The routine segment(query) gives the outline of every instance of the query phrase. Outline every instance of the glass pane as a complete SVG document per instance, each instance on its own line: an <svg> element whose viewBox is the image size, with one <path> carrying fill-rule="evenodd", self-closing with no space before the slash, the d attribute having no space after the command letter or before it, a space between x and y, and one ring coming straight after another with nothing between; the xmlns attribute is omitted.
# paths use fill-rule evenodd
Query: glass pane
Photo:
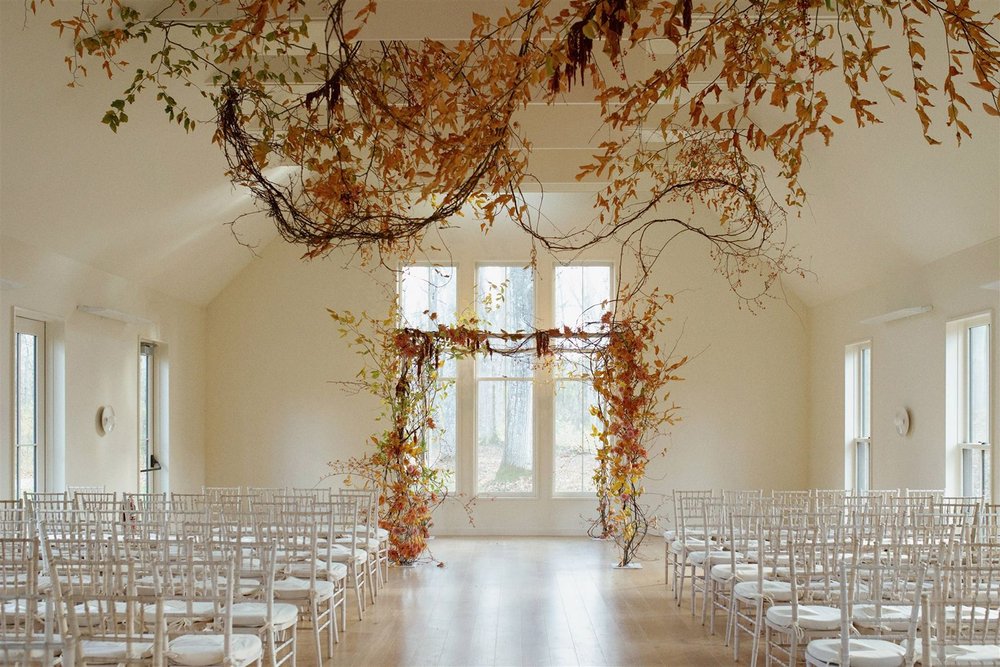
<svg viewBox="0 0 1000 667"><path fill-rule="evenodd" d="M968 438L970 442L989 443L989 324L969 327L968 362L969 399L968 410Z"/></svg>
<svg viewBox="0 0 1000 667"><path fill-rule="evenodd" d="M37 356L37 336L18 332L17 337L17 375L16 380L17 390L17 432L16 437L18 445L33 445L37 443L37 376L36 372Z"/></svg>
<svg viewBox="0 0 1000 667"><path fill-rule="evenodd" d="M986 489L989 489L988 452L982 449L962 448L962 468L963 488L962 492L963 496L982 497Z"/></svg>
<svg viewBox="0 0 1000 667"><path fill-rule="evenodd" d="M33 493L37 491L36 482L36 454L37 448L34 446L19 446L17 449L17 494L19 498L26 492Z"/></svg>
<svg viewBox="0 0 1000 667"><path fill-rule="evenodd" d="M555 381L554 430L554 446L555 468L554 489L555 493L590 492L595 490L593 476L596 463L595 456L599 441L592 433L598 421L591 414L591 406L597 403L596 393L589 381L569 380Z"/></svg>
<svg viewBox="0 0 1000 667"><path fill-rule="evenodd" d="M559 328L563 327L597 329L606 308L605 302L610 300L611 266L566 266L555 268L555 325Z"/></svg>
<svg viewBox="0 0 1000 667"><path fill-rule="evenodd" d="M140 352L139 361L139 461L140 471L149 467L149 463L151 428L151 384L150 369L152 357L144 350ZM139 493L149 493L148 472L139 472Z"/></svg>
<svg viewBox="0 0 1000 667"><path fill-rule="evenodd" d="M522 267L500 266L480 266L477 273L477 290L478 312L481 319L481 327L488 331L503 331L507 332L526 331L534 328L534 284L532 270Z"/></svg>
<svg viewBox="0 0 1000 667"><path fill-rule="evenodd" d="M402 269L400 280L400 301L401 315L404 326L418 328L425 331L437 328L437 324L454 324L456 320L457 302L457 284L454 267L422 266L409 266ZM437 319L432 321L431 314L437 314Z"/></svg>
<svg viewBox="0 0 1000 667"><path fill-rule="evenodd" d="M533 452L532 381L479 380L478 384L477 429L477 492L482 493L530 493L533 488Z"/></svg>
<svg viewBox="0 0 1000 667"><path fill-rule="evenodd" d="M861 493L867 493L869 489L870 477L870 446L868 441L856 441L855 452L855 467L856 471L855 488L856 492Z"/></svg>
<svg viewBox="0 0 1000 667"><path fill-rule="evenodd" d="M870 417L871 395L871 350L868 346L860 349L860 392L859 390L860 402L859 410L860 418L860 430L859 437L865 438L870 437Z"/></svg>
<svg viewBox="0 0 1000 667"><path fill-rule="evenodd" d="M554 365L554 376L561 378L589 378L591 373L591 365L592 359L591 354L570 352L563 352L555 358Z"/></svg>
<svg viewBox="0 0 1000 667"><path fill-rule="evenodd" d="M482 352L477 355L477 376L481 378L533 378L533 366L535 359L535 354L532 347L526 352L512 355L492 354ZM501 343L498 347L505 347Z"/></svg>
<svg viewBox="0 0 1000 667"><path fill-rule="evenodd" d="M447 490L454 492L456 487L457 417L457 404L454 383L446 380L448 387L437 395L437 408L435 416L436 428L428 430L428 439L425 456L428 465L446 473L443 477Z"/></svg>

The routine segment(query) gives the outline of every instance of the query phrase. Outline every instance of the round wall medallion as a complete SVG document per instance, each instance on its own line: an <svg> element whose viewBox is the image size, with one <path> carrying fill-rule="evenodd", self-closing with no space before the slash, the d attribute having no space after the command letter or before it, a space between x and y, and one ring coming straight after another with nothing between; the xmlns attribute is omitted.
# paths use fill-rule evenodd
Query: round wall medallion
<svg viewBox="0 0 1000 667"><path fill-rule="evenodd" d="M909 432L910 424L910 419L908 411L906 408L901 408L897 410L894 420L895 429L898 435L905 436Z"/></svg>
<svg viewBox="0 0 1000 667"><path fill-rule="evenodd" d="M111 433L114 429L116 425L116 415L112 405L105 405L100 408L99 415L102 429L105 434Z"/></svg>

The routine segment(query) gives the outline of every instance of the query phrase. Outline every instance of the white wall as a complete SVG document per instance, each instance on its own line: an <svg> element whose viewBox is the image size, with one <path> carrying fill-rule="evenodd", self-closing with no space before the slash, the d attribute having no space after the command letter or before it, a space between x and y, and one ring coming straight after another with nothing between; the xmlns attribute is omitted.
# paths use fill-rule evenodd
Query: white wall
<svg viewBox="0 0 1000 667"><path fill-rule="evenodd" d="M50 412L62 412L65 422L49 433L51 444L64 447L64 472L49 481L57 491L64 485L104 485L110 490L128 491L137 489L138 397L138 346L140 339L158 342L169 372L169 420L160 431L169 438L169 454L162 462L169 470L171 491L199 490L204 480L203 437L205 314L204 309L137 286L134 282L103 272L63 256L3 236L0 248L0 276L21 285L0 291L0 349L5 350L4 374L0 375L0 405L11 406L13 317L15 310L48 319L47 334L56 343L54 363L62 356L64 397L62 411L52 404ZM3 410L3 445L0 449L0 497L9 497L13 491L12 406ZM76 310L79 304L110 308L146 318L153 324L130 324L102 318ZM96 420L99 407L110 403L117 412L117 425L113 432L103 436Z"/></svg>
<svg viewBox="0 0 1000 667"><path fill-rule="evenodd" d="M359 358L347 349L325 309L384 314L388 303L376 280L355 269L344 270L346 255L303 263L300 250L279 241L271 245L208 306L208 379L206 477L208 485L314 485L321 479L328 461L361 454L376 426L377 403L371 397L347 394L335 381L352 379L359 369ZM694 357L682 372L686 380L676 385L672 398L682 407L684 420L661 443L669 452L651 465L647 494L653 506L674 488L727 487L801 488L806 483L807 339L800 306L774 301L758 316L739 309L724 280L712 272L705 245L685 238L672 247L657 267L656 284L678 295L676 304L668 308L671 337L681 335L678 352ZM475 509L476 528L471 528L457 506L443 507L436 516L437 532L526 533L579 533L594 504L592 500L479 500ZM523 233L496 228L483 238L474 222L463 222L472 231L450 230L446 238L453 255L436 258L465 268L487 260L528 262L529 252ZM549 260L542 256L540 276L550 275ZM471 442L459 442L460 452L471 452ZM591 253L589 259L614 259L618 257ZM386 281L389 273L375 272Z"/></svg>
<svg viewBox="0 0 1000 667"><path fill-rule="evenodd" d="M994 240L950 256L917 270L810 310L810 455L809 484L824 488L843 488L844 481L845 432L844 427L844 346L869 338L872 342L872 488L945 488L945 335L946 321L986 311L993 313L993 442L996 442L996 414L1000 414L996 375L1000 367L1000 347L997 335L1000 294L995 284L1000 278L1000 240ZM894 322L864 325L861 320L902 308L931 305L931 312ZM897 408L908 407L911 417L911 432L903 438L896 434L893 421Z"/></svg>

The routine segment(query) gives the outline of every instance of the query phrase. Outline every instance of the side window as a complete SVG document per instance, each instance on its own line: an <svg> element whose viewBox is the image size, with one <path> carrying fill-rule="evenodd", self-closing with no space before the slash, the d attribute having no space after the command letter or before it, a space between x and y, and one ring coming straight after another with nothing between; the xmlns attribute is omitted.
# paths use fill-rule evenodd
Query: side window
<svg viewBox="0 0 1000 667"><path fill-rule="evenodd" d="M871 484L871 341L847 345L845 352L845 423L846 443L845 488L859 494L869 492Z"/></svg>
<svg viewBox="0 0 1000 667"><path fill-rule="evenodd" d="M45 491L45 418L46 414L45 397L45 322L18 316L15 320L15 375L14 379L15 397L15 473L14 486L16 497L21 498L25 494Z"/></svg>
<svg viewBox="0 0 1000 667"><path fill-rule="evenodd" d="M964 496L979 497L990 501L992 484L991 421L990 407L991 403L990 361L991 357L991 319L989 313L949 322L947 326L947 405L946 414L949 457L953 458L952 468L959 470L959 488L954 490Z"/></svg>

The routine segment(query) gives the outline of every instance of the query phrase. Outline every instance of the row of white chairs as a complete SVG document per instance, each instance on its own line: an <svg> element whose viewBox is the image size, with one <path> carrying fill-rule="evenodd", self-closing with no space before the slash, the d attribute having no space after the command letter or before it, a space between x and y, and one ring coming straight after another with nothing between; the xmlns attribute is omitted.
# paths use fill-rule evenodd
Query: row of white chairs
<svg viewBox="0 0 1000 667"><path fill-rule="evenodd" d="M347 586L353 582L360 620L364 618L365 590L372 603L385 580L378 555L386 551L387 533L377 526L373 493L352 489L308 494L275 489L272 493L214 493L207 488L200 498L109 494L89 488L68 496L31 495L21 503L5 503L0 518L0 661L4 664L52 664L57 654L63 664L260 664L266 655L270 664L295 663L298 619L307 619L314 635L318 665L322 659L322 635L325 631L328 656L346 625ZM215 565L234 568L231 573L218 571Z"/></svg>
<svg viewBox="0 0 1000 667"><path fill-rule="evenodd" d="M810 655L810 664L850 664L838 662L854 645L854 664L908 664L930 652L954 652L959 645L964 657L1000 665L1000 611L997 579L1000 550L995 508L975 499L948 499L939 492L904 493L884 492L858 496L818 492L793 492L769 495L759 492L679 491L675 493L675 529L664 534L667 558L666 576L673 581L679 605L688 581L692 615L700 597L702 620L714 634L717 611L727 615L726 642L733 645L734 660L739 654L740 635L751 636L751 664L756 665L762 645L766 663L777 661L794 666ZM926 619L973 607L984 615L982 624L935 624ZM909 635L887 635L880 616L874 630L857 621L854 613L871 614L871 607L892 610L891 627ZM955 568L976 582L974 586L956 587ZM833 636L860 638L861 644L830 643ZM893 641L896 648L864 643L881 634L878 641ZM897 582L883 591L883 584L872 585L872 580ZM859 587L843 589L853 582L863 582ZM845 624L850 624L850 634L843 635ZM924 644L915 641L919 629Z"/></svg>

